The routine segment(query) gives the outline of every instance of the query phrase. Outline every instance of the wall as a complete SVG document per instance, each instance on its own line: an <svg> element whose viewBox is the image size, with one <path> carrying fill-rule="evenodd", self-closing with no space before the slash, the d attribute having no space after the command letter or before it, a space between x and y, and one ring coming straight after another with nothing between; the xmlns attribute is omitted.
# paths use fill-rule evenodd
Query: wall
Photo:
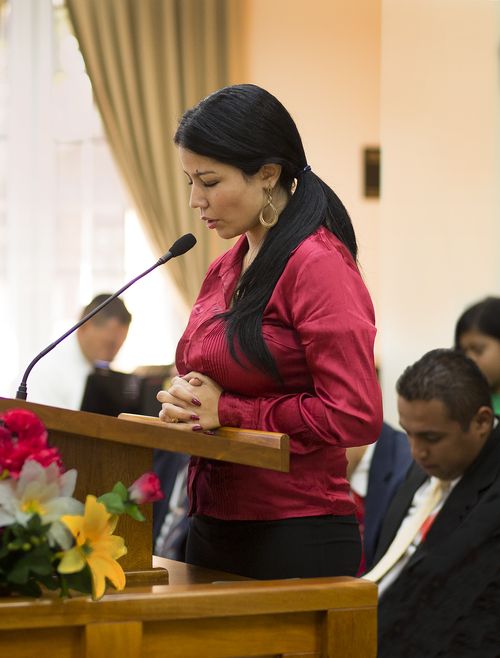
<svg viewBox="0 0 500 658"><path fill-rule="evenodd" d="M381 369L386 418L397 424L394 384L404 367L435 346L450 346L455 319L466 305L487 294L500 294L500 175L500 119L498 50L500 41L500 2L493 0L312 0L306 3L295 0L249 0L235 3L238 29L234 34L233 82L250 81L268 88L284 102L298 123L311 166L337 191L351 213L359 240L361 266L376 306L379 331L376 352ZM380 143L382 147L382 197L380 202L362 198L361 148Z"/></svg>
<svg viewBox="0 0 500 658"><path fill-rule="evenodd" d="M394 383L404 367L434 347L451 346L455 321L466 305L488 294L500 294L499 126L500 122L499 81L500 3L487 0L383 0L382 29L381 139L383 146L383 190L381 206L379 320L380 334L379 353L383 367L382 378L387 418L396 419Z"/></svg>
<svg viewBox="0 0 500 658"><path fill-rule="evenodd" d="M247 0L247 3L236 3L240 30L233 30L233 46L235 54L232 73L233 82L253 82L269 90L281 100L295 119L302 136L307 157L312 167L338 194L351 214L360 244L360 260L365 278L375 298L378 290L378 201L364 198L362 192L362 148L379 144L379 120L380 0L332 0L305 2L297 0Z"/></svg>

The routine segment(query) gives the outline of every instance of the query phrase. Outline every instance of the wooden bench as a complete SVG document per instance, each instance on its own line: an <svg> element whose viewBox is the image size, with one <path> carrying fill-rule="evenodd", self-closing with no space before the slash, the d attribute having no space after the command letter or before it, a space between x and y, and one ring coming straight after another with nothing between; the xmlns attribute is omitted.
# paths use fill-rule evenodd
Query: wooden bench
<svg viewBox="0 0 500 658"><path fill-rule="evenodd" d="M255 581L156 558L155 566L167 566L170 582L166 585L129 585L121 594L112 591L97 602L82 596L63 601L53 597L36 600L18 597L0 599L0 655L21 658L52 656L62 658L209 658L291 656L297 657L376 658L376 619L377 589L374 584L353 578L329 578L265 581Z"/></svg>

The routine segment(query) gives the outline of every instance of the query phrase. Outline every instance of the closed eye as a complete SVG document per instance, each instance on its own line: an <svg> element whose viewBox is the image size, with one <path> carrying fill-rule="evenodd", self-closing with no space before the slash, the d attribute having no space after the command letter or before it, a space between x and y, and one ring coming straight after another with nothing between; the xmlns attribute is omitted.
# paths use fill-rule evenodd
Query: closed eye
<svg viewBox="0 0 500 658"><path fill-rule="evenodd" d="M429 443L436 443L440 441L444 436L445 435L437 434L424 434L420 436L420 438Z"/></svg>
<svg viewBox="0 0 500 658"><path fill-rule="evenodd" d="M218 184L219 181L209 182L203 182L202 180L202 185L205 187L213 187ZM193 181L192 180L188 180L187 184L189 185L187 186L191 186L193 185Z"/></svg>

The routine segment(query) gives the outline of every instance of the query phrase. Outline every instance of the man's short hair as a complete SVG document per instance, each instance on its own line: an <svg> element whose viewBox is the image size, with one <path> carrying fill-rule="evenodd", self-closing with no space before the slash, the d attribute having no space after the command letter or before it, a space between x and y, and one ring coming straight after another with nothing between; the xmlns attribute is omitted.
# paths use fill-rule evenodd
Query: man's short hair
<svg viewBox="0 0 500 658"><path fill-rule="evenodd" d="M115 298L110 302L91 319L92 322L101 325L113 318L118 320L123 325L129 326L132 320L132 316L121 299ZM108 298L112 293L104 293L96 296L92 300L83 310L80 319L85 316L96 308Z"/></svg>
<svg viewBox="0 0 500 658"><path fill-rule="evenodd" d="M463 430L467 429L480 407L485 406L492 407L491 394L488 382L474 361L467 357L462 353L449 349L435 349L428 352L415 363L407 367L398 380L396 386L397 393L407 401L439 399L444 403L451 419L459 422Z"/></svg>

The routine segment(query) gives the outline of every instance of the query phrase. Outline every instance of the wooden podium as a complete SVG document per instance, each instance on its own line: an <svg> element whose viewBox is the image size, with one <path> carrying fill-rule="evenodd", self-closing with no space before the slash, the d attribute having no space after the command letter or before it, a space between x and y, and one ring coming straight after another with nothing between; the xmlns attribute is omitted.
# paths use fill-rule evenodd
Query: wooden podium
<svg viewBox="0 0 500 658"><path fill-rule="evenodd" d="M85 595L63 600L50 593L37 600L18 597L0 598L0 653L18 658L52 655L62 658L107 658L111 655L123 658L201 658L258 657L376 658L377 588L373 583L353 578L329 578L256 581L152 556L151 506L146 506L147 522L143 524L121 517L117 531L124 538L129 552L120 562L127 572L127 586L123 592L110 591L98 602ZM101 494L110 489L118 479L127 485L152 467L152 451L157 448L283 471L288 471L288 437L279 434L221 428L213 435L186 432L157 425L154 420L135 418L135 422L84 412L77 412L0 397L0 411L15 408L27 408L36 413L48 429L50 443L58 447L66 467L78 469L76 497L83 501L87 493ZM158 572L169 576L156 578Z"/></svg>
<svg viewBox="0 0 500 658"><path fill-rule="evenodd" d="M264 657L269 658L375 658L377 650L376 629L377 586L373 583L353 578L328 578L257 581L215 572L173 561L155 558L156 566L164 566L171 575L171 584L152 586L129 584L123 592L110 592L97 602L82 596L60 601L56 596L36 600L19 597L0 598L0 655L18 658L55 655L59 658L196 658Z"/></svg>
<svg viewBox="0 0 500 658"><path fill-rule="evenodd" d="M110 490L118 480L128 486L143 473L152 469L153 449L160 449L288 472L289 465L288 436L280 434L230 428L219 428L214 435L171 429L152 418L134 417L135 422L92 413L67 410L15 399L0 398L0 412L14 408L26 408L36 413L48 430L50 444L59 448L66 469L77 468L78 474L75 497L84 502L86 494L100 495ZM146 571L152 568L152 505L146 505L143 510L147 522L139 523L126 516L121 516L116 533L124 537L128 552L120 561L125 571Z"/></svg>

